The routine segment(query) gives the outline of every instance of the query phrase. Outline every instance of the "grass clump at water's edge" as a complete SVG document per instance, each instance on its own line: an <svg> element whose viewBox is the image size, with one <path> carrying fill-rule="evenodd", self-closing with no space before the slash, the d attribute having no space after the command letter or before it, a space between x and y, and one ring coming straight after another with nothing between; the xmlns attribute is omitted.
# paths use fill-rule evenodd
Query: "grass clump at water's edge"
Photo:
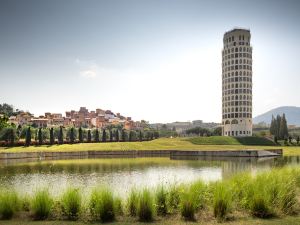
<svg viewBox="0 0 300 225"><path fill-rule="evenodd" d="M34 218L37 220L42 220L47 219L49 215L53 204L53 200L49 193L47 189L43 189L36 192L32 199L31 205L31 209L33 213Z"/></svg>
<svg viewBox="0 0 300 225"><path fill-rule="evenodd" d="M0 218L3 219L8 219L12 218L15 213L19 208L19 200L18 196L16 192L12 190L1 190L0 193Z"/></svg>
<svg viewBox="0 0 300 225"><path fill-rule="evenodd" d="M154 218L155 213L154 200L152 195L148 189L143 189L139 195L138 204L137 213L139 220L143 222L149 222L153 220Z"/></svg>
<svg viewBox="0 0 300 225"><path fill-rule="evenodd" d="M102 222L111 222L115 220L115 210L113 193L107 188L97 188L99 189L94 189L91 195L89 206L91 213L94 219L99 220Z"/></svg>
<svg viewBox="0 0 300 225"><path fill-rule="evenodd" d="M62 209L64 214L68 219L73 220L77 220L80 212L81 206L81 195L79 191L79 189L71 188L70 188L66 190L62 197Z"/></svg>

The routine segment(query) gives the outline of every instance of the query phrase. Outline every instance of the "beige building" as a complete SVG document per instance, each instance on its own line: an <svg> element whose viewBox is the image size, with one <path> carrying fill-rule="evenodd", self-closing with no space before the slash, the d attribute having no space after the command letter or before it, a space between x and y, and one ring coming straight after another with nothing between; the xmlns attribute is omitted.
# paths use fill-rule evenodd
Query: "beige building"
<svg viewBox="0 0 300 225"><path fill-rule="evenodd" d="M223 126L222 132L224 136L252 136L252 48L250 44L251 37L250 30L236 28L225 33L223 39L222 62L222 128Z"/></svg>

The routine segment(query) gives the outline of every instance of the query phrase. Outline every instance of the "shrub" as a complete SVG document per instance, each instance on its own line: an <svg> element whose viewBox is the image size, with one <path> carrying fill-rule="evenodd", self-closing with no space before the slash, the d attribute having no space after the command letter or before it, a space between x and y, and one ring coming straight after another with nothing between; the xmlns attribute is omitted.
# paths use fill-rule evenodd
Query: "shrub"
<svg viewBox="0 0 300 225"><path fill-rule="evenodd" d="M38 220L42 220L47 219L50 213L51 208L53 204L53 200L50 195L48 191L44 189L45 190L39 190L34 196L32 200L31 208L33 212L34 218Z"/></svg>
<svg viewBox="0 0 300 225"><path fill-rule="evenodd" d="M217 183L214 190L213 201L213 205L214 217L218 219L218 220L222 220L226 219L226 217L230 209L232 197L231 198L231 193L228 185L225 186L223 183Z"/></svg>
<svg viewBox="0 0 300 225"><path fill-rule="evenodd" d="M138 192L134 189L132 189L127 200L127 210L130 216L135 216L137 215L138 197Z"/></svg>
<svg viewBox="0 0 300 225"><path fill-rule="evenodd" d="M11 219L12 217L18 209L19 203L18 197L15 191L3 191L0 195L0 215L1 219Z"/></svg>
<svg viewBox="0 0 300 225"><path fill-rule="evenodd" d="M148 222L153 220L155 212L153 198L150 193L149 190L145 189L140 193L139 198L137 212L138 216L140 221L144 222Z"/></svg>
<svg viewBox="0 0 300 225"><path fill-rule="evenodd" d="M114 220L115 218L114 198L113 197L112 192L107 189L96 190L96 189L92 192L91 196L90 205L89 203L90 210L93 216L96 220L100 220L102 222L110 222Z"/></svg>
<svg viewBox="0 0 300 225"><path fill-rule="evenodd" d="M164 216L165 215L168 213L167 204L167 193L164 187L162 186L160 186L156 191L155 195L156 207L157 214L160 215Z"/></svg>
<svg viewBox="0 0 300 225"><path fill-rule="evenodd" d="M62 199L62 204L64 215L68 217L67 218L71 220L75 220L78 219L79 214L81 207L81 196L79 192L79 189L70 188L63 194Z"/></svg>

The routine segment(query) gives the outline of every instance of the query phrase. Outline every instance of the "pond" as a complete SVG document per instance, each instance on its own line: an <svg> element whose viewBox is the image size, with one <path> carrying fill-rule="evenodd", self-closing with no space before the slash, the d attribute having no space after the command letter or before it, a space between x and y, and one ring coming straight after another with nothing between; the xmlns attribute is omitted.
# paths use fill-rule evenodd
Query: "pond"
<svg viewBox="0 0 300 225"><path fill-rule="evenodd" d="M203 159L199 158L195 159L185 159L181 158L177 159L162 158L124 158L102 159L83 159L61 160L46 161L16 160L0 161L0 187L12 188L16 189L19 193L26 193L31 194L40 188L47 187L53 195L58 195L64 190L70 186L82 189L83 193L89 193L94 187L105 186L110 188L121 196L126 195L130 189L134 187L138 188L147 187L153 188L161 184L168 185L182 183L188 183L200 179L206 182L229 178L238 172L247 171L254 173L258 171L268 170L274 167L281 167L287 165L292 165L296 166L300 165L300 156L294 156L292 157L262 158L235 158Z"/></svg>

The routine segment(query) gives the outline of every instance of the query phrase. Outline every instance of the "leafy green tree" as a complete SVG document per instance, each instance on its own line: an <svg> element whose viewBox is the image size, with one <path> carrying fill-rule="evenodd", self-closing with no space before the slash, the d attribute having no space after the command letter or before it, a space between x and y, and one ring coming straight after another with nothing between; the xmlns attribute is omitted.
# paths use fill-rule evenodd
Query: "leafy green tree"
<svg viewBox="0 0 300 225"><path fill-rule="evenodd" d="M6 142L10 144L10 146L13 146L16 139L17 139L16 130L14 127L5 127L7 128L3 128L0 132L0 140L6 141Z"/></svg>
<svg viewBox="0 0 300 225"><path fill-rule="evenodd" d="M117 128L115 131L115 138L116 142L119 142L119 130Z"/></svg>
<svg viewBox="0 0 300 225"><path fill-rule="evenodd" d="M91 134L91 130L88 130L87 141L90 143L92 139Z"/></svg>
<svg viewBox="0 0 300 225"><path fill-rule="evenodd" d="M50 145L53 145L54 143L54 131L53 126L50 130Z"/></svg>
<svg viewBox="0 0 300 225"><path fill-rule="evenodd" d="M83 134L81 126L78 131L79 135L78 133L79 138L79 142L82 143L83 141Z"/></svg>
<svg viewBox="0 0 300 225"><path fill-rule="evenodd" d="M63 142L63 130L62 125L59 130L58 138L58 142L59 144L63 144L64 140Z"/></svg>
<svg viewBox="0 0 300 225"><path fill-rule="evenodd" d="M8 117L15 115L16 115L12 105L6 104L8 103L2 103L4 104L0 104L0 114L3 114Z"/></svg>
<svg viewBox="0 0 300 225"><path fill-rule="evenodd" d="M132 131L129 131L129 142L132 142L133 140L133 135Z"/></svg>
<svg viewBox="0 0 300 225"><path fill-rule="evenodd" d="M38 141L39 145L42 145L43 143L42 132L42 128L39 128L38 131Z"/></svg>
<svg viewBox="0 0 300 225"><path fill-rule="evenodd" d="M0 131L4 128L9 127L8 120L9 120L7 116L2 116L4 117L0 117Z"/></svg>
<svg viewBox="0 0 300 225"><path fill-rule="evenodd" d="M153 135L154 133L154 137L155 139L159 138L159 132L158 131L154 131Z"/></svg>
<svg viewBox="0 0 300 225"><path fill-rule="evenodd" d="M102 142L106 142L106 131L107 130L103 129L102 136Z"/></svg>
<svg viewBox="0 0 300 225"><path fill-rule="evenodd" d="M74 129L73 126L70 130L70 142L73 144L75 140L75 136Z"/></svg>
<svg viewBox="0 0 300 225"><path fill-rule="evenodd" d="M94 137L95 142L99 142L100 141L99 138L99 131L100 130L96 129L95 134L95 139Z"/></svg>
<svg viewBox="0 0 300 225"><path fill-rule="evenodd" d="M297 140L297 145L299 145L300 139L299 135L298 137L297 135L297 139L296 142Z"/></svg>
<svg viewBox="0 0 300 225"><path fill-rule="evenodd" d="M31 142L31 131L29 126L26 133L26 138L25 142L26 146L30 146Z"/></svg>

